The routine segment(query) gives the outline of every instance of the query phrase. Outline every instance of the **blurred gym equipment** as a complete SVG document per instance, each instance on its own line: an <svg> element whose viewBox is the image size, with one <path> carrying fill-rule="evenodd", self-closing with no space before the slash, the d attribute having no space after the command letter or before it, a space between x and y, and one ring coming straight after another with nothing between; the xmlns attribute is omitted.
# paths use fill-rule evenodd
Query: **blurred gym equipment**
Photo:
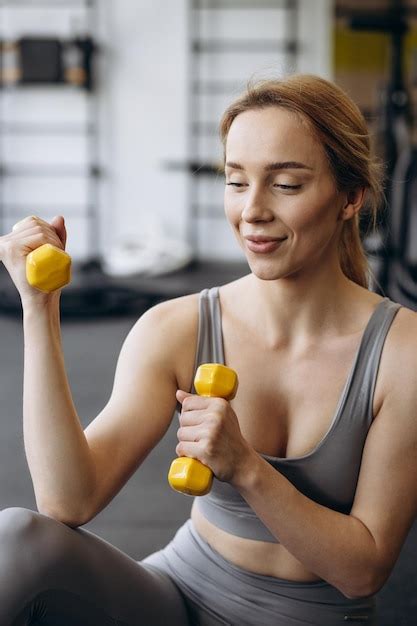
<svg viewBox="0 0 417 626"><path fill-rule="evenodd" d="M391 0L388 10L383 12L349 12L350 28L357 30L374 31L388 33L390 37L390 77L385 89L381 94L380 119L379 133L384 150L383 157L386 167L386 179L385 190L388 206L381 212L378 224L378 237L365 238L364 243L368 253L377 260L377 266L375 291L387 296L417 311L417 232L416 228L417 210L416 190L417 179L417 150L413 142L413 120L411 95L408 91L404 74L404 40L409 30L409 16L414 11L400 0ZM417 82L417 75L412 79Z"/></svg>

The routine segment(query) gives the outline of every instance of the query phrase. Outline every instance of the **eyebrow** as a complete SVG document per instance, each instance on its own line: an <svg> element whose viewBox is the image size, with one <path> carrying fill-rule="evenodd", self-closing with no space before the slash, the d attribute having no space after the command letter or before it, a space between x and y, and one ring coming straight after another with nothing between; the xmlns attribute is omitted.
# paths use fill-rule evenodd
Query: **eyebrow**
<svg viewBox="0 0 417 626"><path fill-rule="evenodd" d="M313 170L313 168L302 163L294 161L288 161L284 162L275 162L269 163L264 167L265 171L272 171L284 169L304 169ZM241 164L234 162L226 162L226 167L239 170L244 170L244 168Z"/></svg>

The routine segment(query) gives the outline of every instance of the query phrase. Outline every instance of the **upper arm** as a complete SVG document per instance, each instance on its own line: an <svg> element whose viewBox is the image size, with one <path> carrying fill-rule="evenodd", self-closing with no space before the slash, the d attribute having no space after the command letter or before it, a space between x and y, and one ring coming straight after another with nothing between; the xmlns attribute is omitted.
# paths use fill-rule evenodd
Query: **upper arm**
<svg viewBox="0 0 417 626"><path fill-rule="evenodd" d="M162 303L148 310L136 323L128 334L122 346L117 363L112 392L108 402L101 412L84 430L91 452L96 474L96 486L91 510L87 516L90 520L111 500L163 436L169 426L176 407L177 371L188 360L192 367L194 363L195 337L197 320L195 303L191 295Z"/></svg>
<svg viewBox="0 0 417 626"><path fill-rule="evenodd" d="M401 309L389 343L384 365L389 381L386 394L381 407L369 431L365 445L357 488L351 514L363 522L374 538L377 557L377 587L381 587L389 575L399 555L402 545L417 514L417 360L417 315L410 311Z"/></svg>

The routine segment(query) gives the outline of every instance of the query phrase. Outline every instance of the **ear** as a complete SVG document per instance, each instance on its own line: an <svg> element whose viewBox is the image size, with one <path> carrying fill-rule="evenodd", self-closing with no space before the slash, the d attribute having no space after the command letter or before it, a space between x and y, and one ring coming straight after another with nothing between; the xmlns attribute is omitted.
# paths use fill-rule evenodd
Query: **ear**
<svg viewBox="0 0 417 626"><path fill-rule="evenodd" d="M349 220L355 216L358 213L362 206L365 199L366 188L359 188L357 189L345 192L344 197L345 195L344 202L339 214L339 218L343 221Z"/></svg>

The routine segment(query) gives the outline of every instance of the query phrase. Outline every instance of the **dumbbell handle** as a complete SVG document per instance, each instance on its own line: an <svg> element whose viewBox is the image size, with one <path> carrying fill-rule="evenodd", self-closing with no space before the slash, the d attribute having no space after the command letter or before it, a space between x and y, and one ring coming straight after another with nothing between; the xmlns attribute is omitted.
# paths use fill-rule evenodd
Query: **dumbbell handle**
<svg viewBox="0 0 417 626"><path fill-rule="evenodd" d="M29 284L34 287L46 293L49 293L58 289L70 282L71 278L71 258L66 252L59 248L50 244L44 244L31 252L26 258L26 276Z"/></svg>
<svg viewBox="0 0 417 626"><path fill-rule="evenodd" d="M187 495L198 496L204 495L210 491L212 485L213 473L211 469L196 459L183 456L176 459L171 463L170 469L168 475L168 481L171 487L176 490ZM223 365L219 364L208 363L199 366L197 370L194 382L194 386L198 395L209 397L220 397L230 400L235 396L238 384L238 379L235 371Z"/></svg>

